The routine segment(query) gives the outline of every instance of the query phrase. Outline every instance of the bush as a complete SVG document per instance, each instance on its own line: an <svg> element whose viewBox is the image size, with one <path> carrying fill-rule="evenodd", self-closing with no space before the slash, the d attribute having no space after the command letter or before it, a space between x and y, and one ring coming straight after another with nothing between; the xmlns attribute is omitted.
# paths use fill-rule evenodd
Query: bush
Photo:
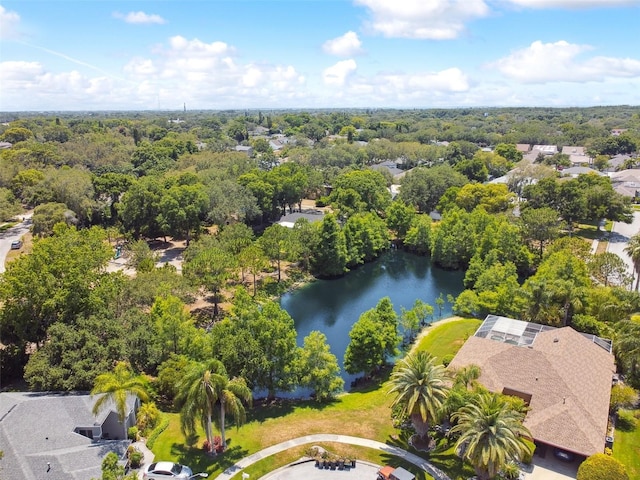
<svg viewBox="0 0 640 480"><path fill-rule="evenodd" d="M137 426L142 435L143 436L147 436L149 432L153 430L158 422L160 416L160 412L154 403L144 403L138 411L137 416Z"/></svg>
<svg viewBox="0 0 640 480"><path fill-rule="evenodd" d="M148 437L146 444L149 449L152 449L155 442L158 437L169 425L170 421L168 416L161 414L160 419L158 425L151 433Z"/></svg>
<svg viewBox="0 0 640 480"><path fill-rule="evenodd" d="M533 458L533 454L536 448L535 443L526 439L524 439L524 441L527 445L529 448L528 453L525 454L520 460L522 463L527 464L531 464Z"/></svg>
<svg viewBox="0 0 640 480"><path fill-rule="evenodd" d="M130 454L129 459L129 464L131 468L135 469L139 468L142 464L143 458L144 457L141 451L135 450Z"/></svg>
<svg viewBox="0 0 640 480"><path fill-rule="evenodd" d="M128 438L133 441L137 441L138 439L138 428L137 426L133 426L128 429Z"/></svg>
<svg viewBox="0 0 640 480"><path fill-rule="evenodd" d="M624 465L614 458L603 453L599 453L588 457L580 466L577 473L576 480L629 480L629 477L625 469Z"/></svg>
<svg viewBox="0 0 640 480"><path fill-rule="evenodd" d="M444 367L448 367L449 363L450 364L454 357L454 355L450 354L446 354L448 355L443 356L442 361Z"/></svg>
<svg viewBox="0 0 640 480"><path fill-rule="evenodd" d="M637 422L633 411L625 410L619 410L617 414L616 426L619 430L626 431L633 431L636 427Z"/></svg>

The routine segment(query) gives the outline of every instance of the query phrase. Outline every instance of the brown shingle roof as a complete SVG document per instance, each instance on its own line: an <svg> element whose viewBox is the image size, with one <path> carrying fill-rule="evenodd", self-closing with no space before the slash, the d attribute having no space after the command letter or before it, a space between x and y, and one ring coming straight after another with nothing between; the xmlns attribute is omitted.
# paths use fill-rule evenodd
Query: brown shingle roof
<svg viewBox="0 0 640 480"><path fill-rule="evenodd" d="M611 381L615 369L613 356L608 352L571 328L567 327L539 333L530 347L516 346L485 338L473 337L468 339L448 368L458 368L472 363L480 366L482 371L479 381L491 391L500 392L507 388L531 395L530 408L524 423L536 440L586 456L603 452L607 428Z"/></svg>

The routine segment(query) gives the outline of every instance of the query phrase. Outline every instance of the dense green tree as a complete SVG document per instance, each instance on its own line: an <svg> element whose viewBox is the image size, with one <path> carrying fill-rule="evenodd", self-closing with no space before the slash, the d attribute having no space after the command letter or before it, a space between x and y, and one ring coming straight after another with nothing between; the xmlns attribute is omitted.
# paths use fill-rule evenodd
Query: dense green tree
<svg viewBox="0 0 640 480"><path fill-rule="evenodd" d="M402 188L400 191L400 198L407 204L415 206L420 212L429 213L435 209L440 199L448 188L454 186L461 186L468 183L468 179L463 175L455 171L452 167L443 165L430 168L419 167L406 174L402 181Z"/></svg>
<svg viewBox="0 0 640 480"><path fill-rule="evenodd" d="M397 347L400 340L398 333L398 318L388 296L379 301L376 307L363 313L353 326L349 335L351 340L345 352L344 363L345 371L352 374L362 372L369 374L386 363L386 359L397 354Z"/></svg>
<svg viewBox="0 0 640 480"><path fill-rule="evenodd" d="M347 250L345 237L334 215L328 214L324 216L320 228L320 232L314 250L314 255L311 259L311 264L313 272L320 277L333 277L343 275L347 270L346 266L347 262Z"/></svg>
<svg viewBox="0 0 640 480"><path fill-rule="evenodd" d="M610 252L605 252L594 255L588 264L590 273L598 282L606 287L610 285L617 286L621 286L626 288L631 285L633 280L627 272L627 265L617 254Z"/></svg>
<svg viewBox="0 0 640 480"><path fill-rule="evenodd" d="M171 355L187 354L190 349L191 337L196 334L193 320L189 312L184 304L178 297L171 295L165 295L157 298L151 308L150 314L152 322L155 328L155 332L158 343L161 345L161 361L163 361Z"/></svg>
<svg viewBox="0 0 640 480"><path fill-rule="evenodd" d="M636 321L621 321L616 327L616 338L614 344L614 351L621 367L625 374L629 383L636 388L640 388L640 324Z"/></svg>
<svg viewBox="0 0 640 480"><path fill-rule="evenodd" d="M408 205L401 200L396 200L390 204L385 213L385 218L388 228L394 232L397 238L401 241L403 241L412 225L413 221L416 216L415 207Z"/></svg>
<svg viewBox="0 0 640 480"><path fill-rule="evenodd" d="M458 207L469 212L473 211L476 207L481 206L488 212L493 213L504 212L511 208L515 199L515 195L509 192L506 184L487 184L471 183L460 187L453 187L446 192L438 205L438 211L443 212L453 207Z"/></svg>
<svg viewBox="0 0 640 480"><path fill-rule="evenodd" d="M54 236L34 242L32 254L21 256L9 264L0 281L0 296L3 306L0 319L2 331L3 344L15 343L21 345L31 342L38 344L44 340L47 328L57 321L71 323L76 316L90 310L90 292L95 289L104 275L102 271L111 255L111 251L104 241L104 233L96 228L79 231L75 229L60 225L55 228Z"/></svg>
<svg viewBox="0 0 640 480"><path fill-rule="evenodd" d="M214 317L219 314L219 304L221 300L221 292L231 274L231 270L236 265L235 257L218 246L196 250L192 255L188 250L185 253L185 261L183 267L183 274L195 284L203 286L213 294L212 298L214 305Z"/></svg>
<svg viewBox="0 0 640 480"><path fill-rule="evenodd" d="M532 436L522 424L524 416L518 412L511 409L509 404L503 401L498 395L491 393L486 393L478 396L475 402L465 406L453 415L453 420L458 423L452 428L451 432L460 435L455 447L463 450L462 458L469 462L474 468L476 473L481 480L488 480L495 477L503 468L510 461L523 459L527 454L531 454L531 446L524 440Z"/></svg>
<svg viewBox="0 0 640 480"><path fill-rule="evenodd" d="M204 220L208 203L208 199L202 185L198 184L194 185L176 185L163 192L158 206L159 212L157 220L162 230L174 236L185 236L187 247L189 244L192 231L198 231L202 220Z"/></svg>
<svg viewBox="0 0 640 480"><path fill-rule="evenodd" d="M161 234L161 230L157 220L160 209L160 203L162 196L162 187L159 182L154 177L143 179L133 183L129 189L122 195L120 203L117 208L123 227L133 235L134 239L139 239L141 235L151 238L155 238Z"/></svg>
<svg viewBox="0 0 640 480"><path fill-rule="evenodd" d="M430 252L431 246L431 241L432 221L430 216L425 214L419 214L414 217L405 238L405 245L409 250L419 254L426 254Z"/></svg>
<svg viewBox="0 0 640 480"><path fill-rule="evenodd" d="M519 162L523 157L523 153L517 150L516 145L512 144L501 143L496 145L494 150L495 154L499 155L503 157L513 163Z"/></svg>
<svg viewBox="0 0 640 480"><path fill-rule="evenodd" d="M300 377L300 386L312 389L313 395L317 401L324 401L331 400L338 393L342 391L344 385L344 381L340 376L340 368L336 357L330 351L330 347L327 343L327 339L325 335L318 331L312 331L309 335L304 338L303 345L299 359L300 365L298 369Z"/></svg>
<svg viewBox="0 0 640 480"><path fill-rule="evenodd" d="M347 220L343 229L347 250L347 265L349 267L368 262L379 256L382 251L387 249L389 245L389 236L387 227L383 220L376 214L372 212L355 214Z"/></svg>
<svg viewBox="0 0 640 480"><path fill-rule="evenodd" d="M5 222L11 220L15 216L22 211L22 208L12 192L6 188L0 188L0 220Z"/></svg>
<svg viewBox="0 0 640 480"><path fill-rule="evenodd" d="M339 193L342 190L352 190L358 194L358 197L362 203L361 207L364 211L383 212L391 201L391 195L387 188L387 184L383 175L377 170L356 170L345 173L337 177L334 181L333 187L334 189L330 197L330 200L337 210L341 210L341 199Z"/></svg>
<svg viewBox="0 0 640 480"><path fill-rule="evenodd" d="M279 224L273 224L265 229L263 233L259 238L257 243L268 258L276 264L278 279L279 283L281 280L281 262L285 257L286 253L290 246L290 240L291 230Z"/></svg>
<svg viewBox="0 0 640 480"><path fill-rule="evenodd" d="M540 208L527 208L523 210L521 215L522 235L524 240L529 244L532 249L537 249L539 260L541 260L544 252L545 247L559 236L561 227L558 221L558 215L557 211L551 208L544 207Z"/></svg>
<svg viewBox="0 0 640 480"><path fill-rule="evenodd" d="M132 242L126 246L128 256L126 266L134 269L138 272L150 272L154 270L159 259L159 255L151 249L146 241L142 240L138 240Z"/></svg>
<svg viewBox="0 0 640 480"><path fill-rule="evenodd" d="M453 209L448 211L444 214L440 223L433 230L431 236L431 253L434 263L444 268L456 269L467 265L473 255L475 248L475 233L471 225L472 221L472 214L463 211L459 209ZM480 216L480 213L473 213Z"/></svg>
<svg viewBox="0 0 640 480"><path fill-rule="evenodd" d="M389 394L396 394L392 406L400 407L402 416L409 416L417 434L422 438L426 437L431 423L438 420L440 412L449 390L447 383L447 375L443 366L436 364L436 359L425 351L420 351L409 354L397 364L391 376Z"/></svg>
<svg viewBox="0 0 640 480"><path fill-rule="evenodd" d="M62 223L68 225L74 225L78 223L74 213L63 203L46 203L37 206L34 210L32 218L33 227L32 231L34 235L43 236L49 236L53 234L55 224Z"/></svg>
<svg viewBox="0 0 640 480"><path fill-rule="evenodd" d="M238 261L243 272L246 268L253 278L253 295L255 298L257 291L257 275L265 269L268 265L268 259L261 248L258 245L252 244L243 249L238 255Z"/></svg>

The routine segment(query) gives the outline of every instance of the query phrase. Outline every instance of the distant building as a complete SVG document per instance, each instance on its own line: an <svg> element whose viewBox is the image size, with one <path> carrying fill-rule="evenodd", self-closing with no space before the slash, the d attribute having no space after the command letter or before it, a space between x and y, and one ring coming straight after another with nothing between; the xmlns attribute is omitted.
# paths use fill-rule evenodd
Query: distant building
<svg viewBox="0 0 640 480"><path fill-rule="evenodd" d="M534 145L531 150L532 153L541 153L544 155L554 155L558 153L558 149L556 145Z"/></svg>
<svg viewBox="0 0 640 480"><path fill-rule="evenodd" d="M516 144L516 150L521 152L524 154L528 153L531 149L531 145L529 144Z"/></svg>
<svg viewBox="0 0 640 480"><path fill-rule="evenodd" d="M635 199L640 197L640 170L636 169L628 169L617 172L613 172L609 174L613 188L616 192L626 197Z"/></svg>
<svg viewBox="0 0 640 480"><path fill-rule="evenodd" d="M296 221L301 218L305 218L307 220L311 223L322 221L324 216L324 212L320 210L316 209L306 209L300 212L293 212L283 216L277 223L285 227L289 228L293 228Z"/></svg>
<svg viewBox="0 0 640 480"><path fill-rule="evenodd" d="M239 145L235 147L235 151L244 153L248 156L251 156L253 153L253 148L250 146Z"/></svg>
<svg viewBox="0 0 640 480"><path fill-rule="evenodd" d="M580 146L564 146L562 149L562 154L568 155L571 162L573 166L582 165L587 165L592 163L592 159L586 152L584 147Z"/></svg>

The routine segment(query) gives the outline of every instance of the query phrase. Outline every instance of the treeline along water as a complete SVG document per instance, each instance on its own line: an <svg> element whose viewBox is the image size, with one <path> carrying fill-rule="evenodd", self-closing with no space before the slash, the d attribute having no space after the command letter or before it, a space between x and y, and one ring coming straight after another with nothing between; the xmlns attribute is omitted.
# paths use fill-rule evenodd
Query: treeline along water
<svg viewBox="0 0 640 480"><path fill-rule="evenodd" d="M417 256L400 250L390 250L375 261L364 265L340 278L331 280L318 280L302 288L281 296L280 304L291 316L294 320L298 336L298 342L301 346L304 338L312 331L319 330L325 334L332 353L336 355L342 369L344 354L349 343L349 333L353 325L365 311L375 307L379 300L386 296L390 298L396 312L400 315L401 308L410 309L418 298L434 307L434 320L438 320L439 312L435 301L441 293L446 301L442 309L442 318L451 315L451 306L446 300L448 294L456 296L463 290L463 271L446 271L433 267L428 257ZM349 375L342 371L346 390L356 375Z"/></svg>

